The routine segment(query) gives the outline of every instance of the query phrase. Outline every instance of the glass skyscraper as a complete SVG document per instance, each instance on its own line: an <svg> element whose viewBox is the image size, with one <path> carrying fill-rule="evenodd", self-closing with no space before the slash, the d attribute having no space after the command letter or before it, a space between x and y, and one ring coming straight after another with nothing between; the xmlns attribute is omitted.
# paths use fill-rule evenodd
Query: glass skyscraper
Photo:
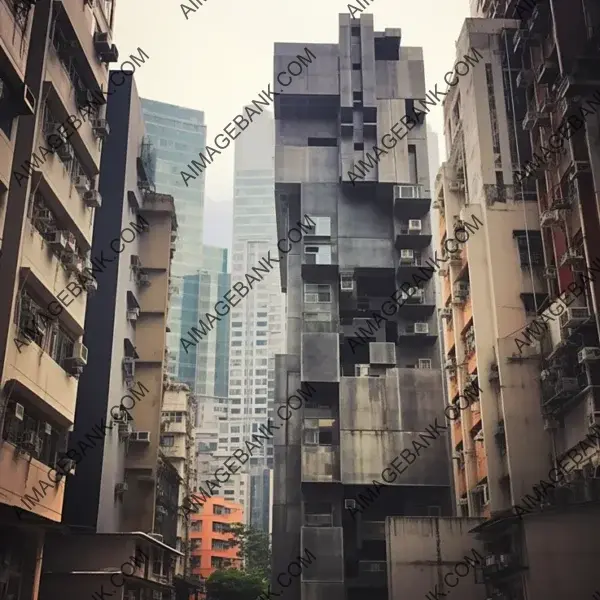
<svg viewBox="0 0 600 600"><path fill-rule="evenodd" d="M206 148L206 130L204 112L143 98L142 105L147 134L156 151L156 185L161 192L174 195L178 225L178 235L171 273L172 294L169 316L168 346L169 350L168 370L172 377L188 384L195 393L223 396L227 394L228 336L229 322L227 317L220 321L207 339L184 350L179 341L191 327L198 325L198 321L230 287L227 271L227 250L203 245L205 179L204 174L184 184L180 173L190 159Z"/></svg>

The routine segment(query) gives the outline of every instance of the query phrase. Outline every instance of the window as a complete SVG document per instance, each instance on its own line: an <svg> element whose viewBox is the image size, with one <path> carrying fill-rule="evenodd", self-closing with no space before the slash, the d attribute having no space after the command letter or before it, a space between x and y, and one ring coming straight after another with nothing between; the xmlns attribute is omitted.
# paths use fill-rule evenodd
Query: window
<svg viewBox="0 0 600 600"><path fill-rule="evenodd" d="M238 347L242 346L242 341L232 341L231 343L232 347Z"/></svg>
<svg viewBox="0 0 600 600"><path fill-rule="evenodd" d="M352 65L352 69L355 70L361 70L361 63L353 63Z"/></svg>
<svg viewBox="0 0 600 600"><path fill-rule="evenodd" d="M364 143L362 142L355 142L354 145L354 150L364 150Z"/></svg>
<svg viewBox="0 0 600 600"><path fill-rule="evenodd" d="M408 147L409 171L410 182L416 184L418 183L417 156L416 153L416 146L409 144Z"/></svg>
<svg viewBox="0 0 600 600"><path fill-rule="evenodd" d="M227 523L213 522L212 525L212 531L218 533L228 533L230 530L230 525Z"/></svg>
<svg viewBox="0 0 600 600"><path fill-rule="evenodd" d="M239 433L240 431L240 427L238 426L231 426L231 433Z"/></svg>
<svg viewBox="0 0 600 600"><path fill-rule="evenodd" d="M267 345L267 340L256 340L256 346L263 346Z"/></svg>
<svg viewBox="0 0 600 600"><path fill-rule="evenodd" d="M230 441L232 442L230 443L238 443L240 442L240 438L238 437L232 437Z"/></svg>
<svg viewBox="0 0 600 600"><path fill-rule="evenodd" d="M241 410L239 409L231 409L231 411L230 411L232 415L235 414L240 414Z"/></svg>
<svg viewBox="0 0 600 600"><path fill-rule="evenodd" d="M309 137L306 144L310 147L337 147L337 138L321 138Z"/></svg>
<svg viewBox="0 0 600 600"><path fill-rule="evenodd" d="M316 245L306 245L304 249L305 256L304 257L305 264L328 265L332 264L331 245L329 244L320 244Z"/></svg>
<svg viewBox="0 0 600 600"><path fill-rule="evenodd" d="M430 369L432 368L432 364L431 359L419 359L418 364L418 368L421 369Z"/></svg>
<svg viewBox="0 0 600 600"><path fill-rule="evenodd" d="M170 447L174 446L174 436L172 435L165 435L160 437L160 445L166 447Z"/></svg>
<svg viewBox="0 0 600 600"><path fill-rule="evenodd" d="M328 284L307 284L304 285L304 303L331 303L332 300L331 295L331 286Z"/></svg>

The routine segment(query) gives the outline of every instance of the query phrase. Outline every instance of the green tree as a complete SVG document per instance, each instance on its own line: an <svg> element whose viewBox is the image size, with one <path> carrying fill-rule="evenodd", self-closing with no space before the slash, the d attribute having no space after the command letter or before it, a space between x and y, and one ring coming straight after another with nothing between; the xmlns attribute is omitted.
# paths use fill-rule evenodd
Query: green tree
<svg viewBox="0 0 600 600"><path fill-rule="evenodd" d="M270 539L269 535L261 530L241 524L235 524L231 526L230 531L233 534L232 543L238 546L240 555L244 562L244 571L250 574L257 574L265 581L269 581L270 577L271 556Z"/></svg>
<svg viewBox="0 0 600 600"><path fill-rule="evenodd" d="M266 584L258 574L242 572L236 569L221 569L213 572L206 581L207 600L256 600L262 593L266 592Z"/></svg>

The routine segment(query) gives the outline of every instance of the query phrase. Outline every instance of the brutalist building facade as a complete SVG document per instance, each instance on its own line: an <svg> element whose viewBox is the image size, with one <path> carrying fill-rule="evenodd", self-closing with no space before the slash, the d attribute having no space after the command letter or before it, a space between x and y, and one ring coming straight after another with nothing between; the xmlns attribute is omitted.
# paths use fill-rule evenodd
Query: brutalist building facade
<svg viewBox="0 0 600 600"><path fill-rule="evenodd" d="M288 329L287 354L277 356L275 418L282 426L276 431L273 520L273 590L284 587L288 598L325 599L388 598L387 572L404 561L393 558L395 539L400 535L392 517L410 517L422 524L428 517L452 515L446 431L440 429L425 449L418 446L436 421L445 427L439 358L434 280L425 263L434 254L431 247L430 198L425 118L421 115L416 124L411 123L415 101L426 97L422 48L402 47L400 29L375 32L371 14L355 19L340 14L339 44L276 43L275 54L276 178L277 227L280 240L307 214L317 225L280 258L282 289L287 293ZM317 557L297 578L287 576L289 565L307 550ZM292 63L306 54L307 47L317 58L284 88L287 77L278 74L300 70ZM287 401L298 388L314 390L299 409L297 400ZM435 564L435 532L427 538Z"/></svg>

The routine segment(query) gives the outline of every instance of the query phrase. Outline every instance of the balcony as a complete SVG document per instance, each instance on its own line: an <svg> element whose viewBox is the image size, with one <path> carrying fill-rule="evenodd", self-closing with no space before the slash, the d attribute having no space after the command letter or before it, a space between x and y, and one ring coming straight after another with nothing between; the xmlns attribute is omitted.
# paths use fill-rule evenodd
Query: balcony
<svg viewBox="0 0 600 600"><path fill-rule="evenodd" d="M61 305L63 309L61 319L65 320L73 331L79 335L83 334L84 327L87 293L82 293L76 297L67 291L67 286L76 281L74 275L69 273L64 264L52 250L48 242L33 225L28 219L24 229L22 258L21 267L24 273L29 272L35 280L29 282L40 291L41 295L48 298L48 304L60 295L65 298L65 305Z"/></svg>
<svg viewBox="0 0 600 600"><path fill-rule="evenodd" d="M490 554L485 557L484 561L484 565L476 570L476 583L495 582L513 575L518 572L526 568L515 554Z"/></svg>
<svg viewBox="0 0 600 600"><path fill-rule="evenodd" d="M475 452L475 464L476 480L478 484L487 478L488 474L487 464L487 460L483 443L479 442L475 442L476 451Z"/></svg>
<svg viewBox="0 0 600 600"><path fill-rule="evenodd" d="M6 378L14 383L18 392L42 412L53 411L56 419L72 424L74 420L78 383L78 379L69 375L49 354L44 351L33 341L26 345L22 345L19 352L15 345L11 343L9 353ZM9 338L17 337L16 333Z"/></svg>
<svg viewBox="0 0 600 600"><path fill-rule="evenodd" d="M94 39L90 32L94 30L94 22L96 18L94 11L82 6L80 0L55 0L56 16L60 29L65 32L66 36L77 43L77 52L84 55L79 62L85 67L88 77L94 78L97 89L101 89L102 86L106 87L107 71L104 64L100 62Z"/></svg>
<svg viewBox="0 0 600 600"><path fill-rule="evenodd" d="M358 560L358 580L352 582L358 587L366 587L364 588L374 587L378 588L387 586L387 565L385 560L380 561L368 560Z"/></svg>
<svg viewBox="0 0 600 600"><path fill-rule="evenodd" d="M5 440L0 440L0 493L3 503L25 510L26 506L22 503L22 499L26 494L37 499L38 495L34 492L33 488L39 489L41 481L49 484L39 501L33 503L31 512L54 522L60 522L61 518L65 486L63 478L57 485L49 483L48 472L49 466L34 458L19 453L15 445Z"/></svg>
<svg viewBox="0 0 600 600"><path fill-rule="evenodd" d="M548 114L541 112L535 110L535 107L530 107L527 111L524 118L522 123L522 127L524 131L529 131L533 130L536 126L548 127L550 124L550 118Z"/></svg>
<svg viewBox="0 0 600 600"><path fill-rule="evenodd" d="M66 122L70 115L79 115L82 123L69 140L76 148L79 155L84 157L84 162L94 166L94 175L99 172L101 151L99 139L93 132L92 125L93 115L86 119L81 114L76 99L74 86L59 57L52 43L50 42L45 77L44 94L50 102L60 123Z"/></svg>
<svg viewBox="0 0 600 600"><path fill-rule="evenodd" d="M444 331L444 344L445 352L448 354L454 350L455 344L454 329L444 325L443 333Z"/></svg>
<svg viewBox="0 0 600 600"><path fill-rule="evenodd" d="M536 71L536 77L538 85L548 85L553 83L560 74L559 63L553 60L545 59L538 67Z"/></svg>
<svg viewBox="0 0 600 600"><path fill-rule="evenodd" d="M458 381L457 380L456 375L449 377L448 384L448 396L451 401L457 397L459 393Z"/></svg>
<svg viewBox="0 0 600 600"><path fill-rule="evenodd" d="M402 303L398 313L405 319L413 321L421 321L425 320L433 314L435 310L435 306L433 297L429 297L428 289L412 288L407 295L404 291L398 300Z"/></svg>
<svg viewBox="0 0 600 600"><path fill-rule="evenodd" d="M11 84L21 93L26 67L26 60L28 55L30 30L32 19L33 10L24 8L18 11L12 6L17 3L11 1L0 1L0 53L6 53L8 61L12 68L7 70L6 74Z"/></svg>
<svg viewBox="0 0 600 600"><path fill-rule="evenodd" d="M49 207L66 224L70 224L67 228L73 231L77 229L81 237L85 238L88 248L91 247L91 243L93 219L92 209L86 206L81 195L75 187L71 174L71 168L68 162L64 163L56 154L49 154L39 169L34 169L32 177L32 185L47 201Z"/></svg>
<svg viewBox="0 0 600 600"><path fill-rule="evenodd" d="M549 368L542 371L541 376L542 398L542 406L546 409L550 410L558 408L576 396L583 388L574 372L569 374L574 376L565 377L560 369Z"/></svg>
<svg viewBox="0 0 600 600"><path fill-rule="evenodd" d="M557 99L565 98L570 100L576 96L586 96L592 94L600 85L600 72L597 67L592 68L581 61L575 65L571 72L561 77L557 82Z"/></svg>
<svg viewBox="0 0 600 600"><path fill-rule="evenodd" d="M452 426L452 444L454 448L463 442L462 429L462 423L460 418L457 420L453 421Z"/></svg>
<svg viewBox="0 0 600 600"><path fill-rule="evenodd" d="M396 249L399 250L403 248L407 249L420 250L430 245L432 238L428 225L428 221L425 222L420 219L412 219L407 222L403 222L396 229Z"/></svg>
<svg viewBox="0 0 600 600"><path fill-rule="evenodd" d="M524 67L519 72L516 79L516 83L517 87L524 89L528 88L533 83L534 79L533 71L531 69Z"/></svg>
<svg viewBox="0 0 600 600"><path fill-rule="evenodd" d="M411 282L413 274L418 274L422 275L421 267L427 267L431 269L431 266L422 259L419 252L411 249L400 249L399 254L399 262L397 270L397 276L400 283Z"/></svg>
<svg viewBox="0 0 600 600"><path fill-rule="evenodd" d="M524 48L530 40L531 36L530 32L528 28L524 26L520 26L515 32L512 40L513 46L515 53L519 51L520 48Z"/></svg>
<svg viewBox="0 0 600 600"><path fill-rule="evenodd" d="M420 219L429 212L431 203L430 193L426 193L423 185L416 185L409 184L405 185L395 185L393 189L393 195L394 209L396 217L400 219Z"/></svg>

